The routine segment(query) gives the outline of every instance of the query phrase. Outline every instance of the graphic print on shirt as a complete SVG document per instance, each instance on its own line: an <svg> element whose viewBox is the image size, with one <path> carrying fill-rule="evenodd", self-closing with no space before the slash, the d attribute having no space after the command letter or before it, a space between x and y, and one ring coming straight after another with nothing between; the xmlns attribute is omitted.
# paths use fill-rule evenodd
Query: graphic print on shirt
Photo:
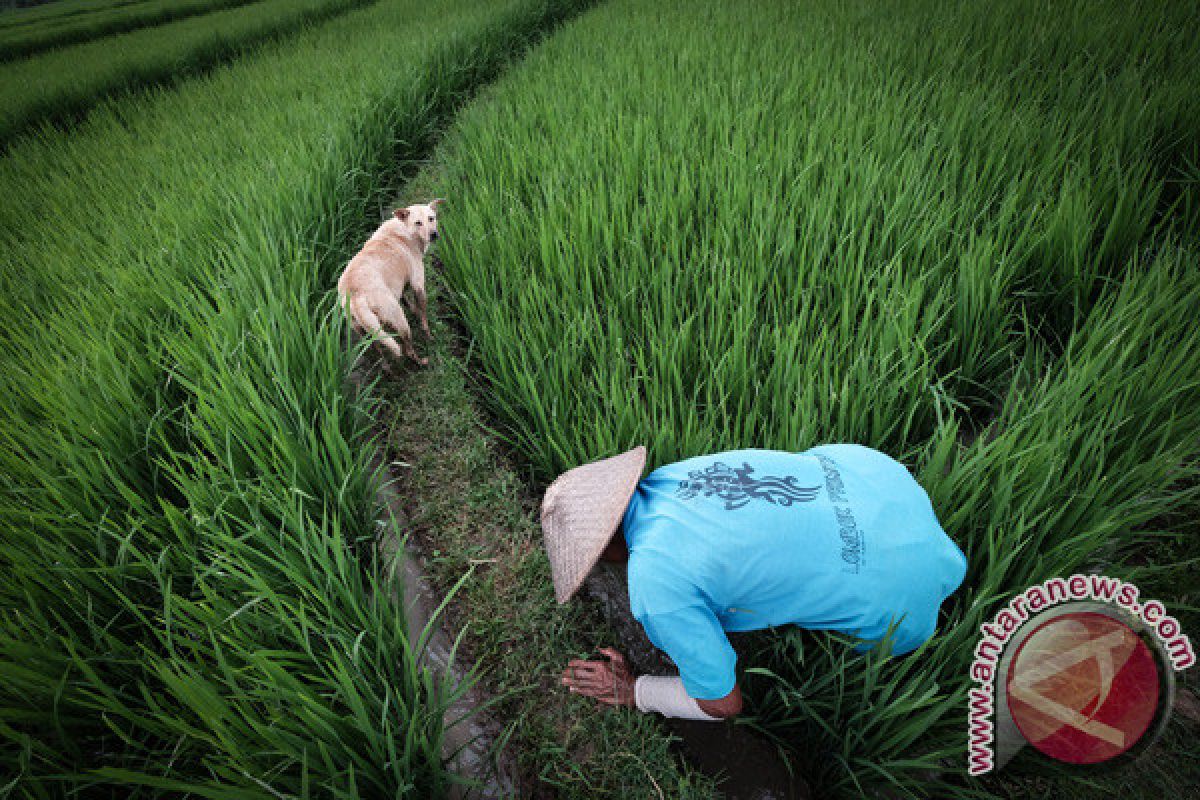
<svg viewBox="0 0 1200 800"><path fill-rule="evenodd" d="M848 502L841 474L833 460L822 454L818 454L817 458L825 474L827 490L833 504L842 543L841 556L845 564L844 571L857 574L862 566L864 543L862 531L857 524L852 510Z"/></svg>
<svg viewBox="0 0 1200 800"><path fill-rule="evenodd" d="M677 495L684 499L690 499L699 495L706 497L716 496L725 502L725 510L738 510L754 500L763 500L774 505L789 506L795 503L812 501L817 495L820 486L807 487L799 485L796 476L765 476L761 478L751 477L754 470L747 462L740 468L732 468L720 462L715 462L710 466L701 470L688 471L690 480L680 480Z"/></svg>

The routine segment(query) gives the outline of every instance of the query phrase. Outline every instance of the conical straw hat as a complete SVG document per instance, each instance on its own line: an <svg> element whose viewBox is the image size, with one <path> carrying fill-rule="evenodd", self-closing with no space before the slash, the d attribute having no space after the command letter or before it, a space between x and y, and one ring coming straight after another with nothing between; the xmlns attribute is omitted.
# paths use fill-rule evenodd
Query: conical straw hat
<svg viewBox="0 0 1200 800"><path fill-rule="evenodd" d="M556 598L560 604L567 602L579 588L600 557L615 533L640 479L646 460L646 447L639 446L619 455L574 468L561 475L547 488L542 501L541 518L545 545L551 568Z"/></svg>

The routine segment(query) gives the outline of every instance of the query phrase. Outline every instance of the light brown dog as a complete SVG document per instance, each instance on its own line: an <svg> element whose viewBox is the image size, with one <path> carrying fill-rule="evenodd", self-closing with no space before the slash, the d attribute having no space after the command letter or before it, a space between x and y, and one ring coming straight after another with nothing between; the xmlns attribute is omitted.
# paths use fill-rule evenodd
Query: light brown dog
<svg viewBox="0 0 1200 800"><path fill-rule="evenodd" d="M395 211L393 217L384 222L347 266L338 283L339 298L344 308L348 307L354 328L365 335L378 335L378 341L398 359L409 358L421 365L428 364L428 359L418 357L414 348L411 329L399 302L403 299L410 312L416 315L427 339L431 337L427 319L423 256L430 245L438 236L436 208L443 200L437 198L426 205L412 205ZM394 331L399 342L384 331L385 327ZM411 296L405 297L405 287L411 288Z"/></svg>

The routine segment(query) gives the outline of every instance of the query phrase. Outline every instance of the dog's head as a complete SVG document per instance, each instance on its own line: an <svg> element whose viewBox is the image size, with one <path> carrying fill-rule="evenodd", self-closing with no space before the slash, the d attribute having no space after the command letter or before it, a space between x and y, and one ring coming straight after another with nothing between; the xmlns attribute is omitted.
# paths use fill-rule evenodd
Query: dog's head
<svg viewBox="0 0 1200 800"><path fill-rule="evenodd" d="M438 230L437 207L444 200L436 199L425 205L411 205L394 211L394 216L404 227L406 233L416 239L423 251L428 248L431 242L438 238Z"/></svg>

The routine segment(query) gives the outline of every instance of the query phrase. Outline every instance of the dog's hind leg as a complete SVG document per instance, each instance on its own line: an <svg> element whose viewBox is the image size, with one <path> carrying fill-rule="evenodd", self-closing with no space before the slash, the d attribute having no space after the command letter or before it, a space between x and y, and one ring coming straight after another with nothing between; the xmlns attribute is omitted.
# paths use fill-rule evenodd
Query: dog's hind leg
<svg viewBox="0 0 1200 800"><path fill-rule="evenodd" d="M379 302L375 308L384 323L395 331L405 354L416 363L423 366L428 363L428 359L419 357L414 348L412 333L403 309L397 299L389 296L386 300L379 298Z"/></svg>
<svg viewBox="0 0 1200 800"><path fill-rule="evenodd" d="M374 335L377 341L391 353L396 359L403 360L406 355L405 351L383 328L380 318L364 296L359 295L352 298L350 304L350 310L355 322L365 335L369 337Z"/></svg>

